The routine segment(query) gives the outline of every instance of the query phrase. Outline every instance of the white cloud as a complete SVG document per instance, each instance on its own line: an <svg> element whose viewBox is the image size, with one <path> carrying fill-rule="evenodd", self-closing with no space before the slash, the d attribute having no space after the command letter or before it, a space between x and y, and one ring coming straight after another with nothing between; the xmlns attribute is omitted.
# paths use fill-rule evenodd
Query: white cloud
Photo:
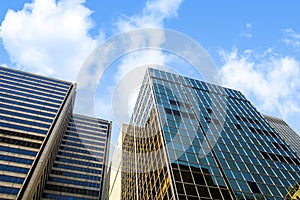
<svg viewBox="0 0 300 200"><path fill-rule="evenodd" d="M145 6L141 12L132 16L120 16L120 17L115 24L116 28L116 33L127 31L139 28L149 28L156 27L163 28L163 21L167 18L173 17L177 16L177 11L179 7L183 0L150 0L146 2ZM155 64L158 65L164 65L168 56L162 52L158 50L139 50L124 56L115 74L115 82L119 82L126 74L137 68L142 66ZM147 44L147 42L151 42L155 46L159 46L164 40L164 32L157 32L154 38L150 38L143 35L139 35L135 34L131 39L131 43L135 46L144 46L142 44ZM140 73L132 79L136 82L132 85L136 85L139 81L141 85L145 70L136 70ZM135 102L131 101L128 106L130 110ZM127 94L118 94L121 96L127 96ZM121 93L125 91L120 91Z"/></svg>
<svg viewBox="0 0 300 200"><path fill-rule="evenodd" d="M139 28L147 28L158 27L163 28L163 21L167 18L173 17L177 16L177 11L179 7L183 0L148 0L145 5L141 13L129 17L127 16L121 16L117 22L116 21L117 32L122 32L131 30ZM166 54L164 54L160 51L156 50L154 51L138 51L132 54L127 55L123 60L119 68L116 79L118 79L125 74L131 70L142 65L149 64L165 65ZM134 38L131 39L135 44L142 44L148 41L148 38L143 35L138 36L134 34ZM153 42L158 45L164 41L164 32L158 32L155 38L151 38L150 42ZM136 45L134 46L140 46Z"/></svg>
<svg viewBox="0 0 300 200"><path fill-rule="evenodd" d="M142 12L138 14L128 17L129 16L124 16L119 19L116 24L117 26L118 31L123 32L121 31L126 31L137 28L154 27L163 27L163 22L166 18L175 17L177 16L177 9L178 11L180 4L184 1L182 0L148 0Z"/></svg>
<svg viewBox="0 0 300 200"><path fill-rule="evenodd" d="M282 116L286 117L291 114L296 112L300 112L300 98L298 94L300 91L300 62L291 57L285 56L277 56L277 57L265 55L263 57L255 55L254 53L243 54L239 54L237 48L229 52L220 51L220 55L224 58L224 64L221 68L221 74L225 85L232 88L240 90L249 97L253 98L256 105L262 112L269 113L278 113ZM269 49L269 54L272 54Z"/></svg>
<svg viewBox="0 0 300 200"><path fill-rule="evenodd" d="M285 29L284 32L286 37L283 40L283 42L294 47L300 47L300 34L296 33L294 30L290 29Z"/></svg>
<svg viewBox="0 0 300 200"><path fill-rule="evenodd" d="M250 23L246 23L246 30L241 33L240 36L248 38L252 38L252 24Z"/></svg>
<svg viewBox="0 0 300 200"><path fill-rule="evenodd" d="M177 16L177 11L179 7L183 0L148 0L145 5L142 12L138 14L128 17L121 17L116 23L117 28L119 32L127 31L138 28L145 28L158 27L163 28L163 21L167 18L173 17ZM125 57L120 66L117 75L117 79L118 79L125 74L131 70L142 65L149 64L156 64L163 65L165 64L166 54L164 54L160 51L156 50L155 51L138 51ZM164 41L164 33L162 32L157 34L156 38L151 38L150 41L155 43L158 45ZM141 36L134 35L132 42L143 44L148 38L143 35Z"/></svg>
<svg viewBox="0 0 300 200"><path fill-rule="evenodd" d="M5 63L1 64L0 65L0 66L4 67L8 67L9 66Z"/></svg>
<svg viewBox="0 0 300 200"><path fill-rule="evenodd" d="M51 0L35 0L34 2L25 4L22 10L18 11L9 10L6 14L5 18L1 25L0 34L5 48L9 55L12 62L16 64L18 68L24 68L29 71L75 81L77 73L82 64L91 51L96 47L97 39L92 38L87 32L93 27L93 23L90 17L92 11L84 6L84 0L63 0L59 1Z"/></svg>

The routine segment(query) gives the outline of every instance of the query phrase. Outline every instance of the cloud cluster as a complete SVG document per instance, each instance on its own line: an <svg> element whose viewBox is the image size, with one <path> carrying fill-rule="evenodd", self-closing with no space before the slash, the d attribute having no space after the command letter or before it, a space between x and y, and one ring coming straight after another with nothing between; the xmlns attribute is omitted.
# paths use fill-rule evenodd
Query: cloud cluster
<svg viewBox="0 0 300 200"><path fill-rule="evenodd" d="M3 42L4 47L10 56L11 61L18 67L33 72L53 76L73 81L74 82L78 71L83 62L89 54L97 45L99 38L92 38L87 32L93 27L93 23L90 17L92 11L83 5L85 0L63 0L59 1L51 0L36 0L31 3L26 3L21 11L17 11L9 10L6 15L4 20L1 25L0 30L0 36Z"/></svg>
<svg viewBox="0 0 300 200"><path fill-rule="evenodd" d="M148 0L145 5L142 11L132 16L127 16L123 15L119 17L115 24L116 29L116 33L120 33L140 28L163 28L164 24L163 25L164 20L168 18L177 16L177 11L184 0ZM135 69L147 65L164 65L168 59L168 55L159 50L138 50L123 57L115 73L114 82L117 83L121 81L124 77ZM135 44L133 46L143 46L142 44L149 42L153 42L159 46L164 40L164 32L157 32L154 38L149 38L144 35L134 35L130 42ZM144 70L135 70L140 74L134 74L134 77L132 77L133 85L137 85L141 84L146 68L140 68ZM137 95L132 90L132 97L128 103L128 111L130 112L134 106ZM95 100L96 104L100 106L99 101L102 105L111 106L109 100L105 100L101 97ZM127 99L127 94L125 90L118 92L118 95L121 100ZM126 109L126 113L130 116ZM110 91L113 93L113 90Z"/></svg>
<svg viewBox="0 0 300 200"><path fill-rule="evenodd" d="M300 63L292 57L284 56L272 56L272 50L269 49L263 56L259 56L253 52L249 51L240 54L237 49L234 49L230 52L221 51L220 54L224 60L224 64L221 68L222 77L225 85L232 88L240 90L249 97L251 97L262 112L269 113L279 113L281 116L286 117L296 112L300 112L300 96L298 95L300 91Z"/></svg>
<svg viewBox="0 0 300 200"><path fill-rule="evenodd" d="M183 0L148 0L143 8L142 12L132 16L121 16L116 23L117 31L122 32L131 30L139 28L149 28L156 27L163 28L163 21L168 18L177 16L177 12ZM163 65L165 64L166 54L164 54L160 51L139 51L131 55L128 55L122 62L119 68L117 79L118 79L129 71L141 65L150 64L156 64ZM155 37L155 42L159 44L164 41L164 34L158 33L156 39ZM144 43L146 38L143 36L139 37L135 37L132 42L139 43Z"/></svg>
<svg viewBox="0 0 300 200"><path fill-rule="evenodd" d="M286 37L283 40L283 42L294 47L300 47L300 34L296 33L294 30L290 29L285 29L284 32Z"/></svg>
<svg viewBox="0 0 300 200"><path fill-rule="evenodd" d="M175 17L177 16L177 12L183 0L148 0L145 5L145 6L141 12L135 15L131 16L121 16L117 22L116 23L118 31L123 32L121 31L126 31L131 30L136 28L155 27L163 27L163 21L168 18Z"/></svg>

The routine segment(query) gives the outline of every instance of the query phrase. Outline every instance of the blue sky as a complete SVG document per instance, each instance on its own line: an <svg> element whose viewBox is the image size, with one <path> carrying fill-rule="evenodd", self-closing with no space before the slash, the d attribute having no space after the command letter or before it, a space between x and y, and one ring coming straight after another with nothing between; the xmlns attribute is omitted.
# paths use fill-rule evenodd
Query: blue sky
<svg viewBox="0 0 300 200"><path fill-rule="evenodd" d="M0 64L10 67L76 82L76 77L81 66L91 52L101 43L119 33L137 28L154 27L176 30L192 38L204 47L216 64L225 86L240 90L244 93L261 113L272 115L285 119L296 132L300 134L300 24L299 1L215 1L152 0L144 1L136 0L126 1L114 0L105 2L93 0L38 0L34 1L24 0L11 1L3 0L0 7L0 19L1 23L0 34ZM119 80L135 66L148 63L167 64L180 64L176 70L188 76L193 76L192 72L184 69L189 64L160 52L150 52L152 51L123 56L113 63L99 84L96 95L96 115L101 118L106 118L114 121L115 117L111 111L112 92Z"/></svg>

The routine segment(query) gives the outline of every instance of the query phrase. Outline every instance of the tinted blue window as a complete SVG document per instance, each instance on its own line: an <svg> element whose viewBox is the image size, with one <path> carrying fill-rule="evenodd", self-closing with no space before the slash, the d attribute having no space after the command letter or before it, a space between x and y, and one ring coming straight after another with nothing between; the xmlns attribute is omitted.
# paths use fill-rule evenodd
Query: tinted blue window
<svg viewBox="0 0 300 200"><path fill-rule="evenodd" d="M19 158L11 156L4 155L0 155L0 160L13 162L25 164L32 164L33 162L33 160L31 160L23 158Z"/></svg>
<svg viewBox="0 0 300 200"><path fill-rule="evenodd" d="M93 183L87 182L78 181L74 180L65 179L53 177L50 177L49 180L50 181L58 182L63 183L77 185L81 186L94 187L99 188L100 186L100 184Z"/></svg>
<svg viewBox="0 0 300 200"><path fill-rule="evenodd" d="M27 155L34 156L38 153L37 152L26 150L25 150L18 148L8 147L0 146L0 151L12 152L15 153Z"/></svg>
<svg viewBox="0 0 300 200"><path fill-rule="evenodd" d="M36 85L43 88L48 89L52 89L50 90L54 89L58 91L65 92L67 92L68 89L64 89L56 87L52 85L48 84L47 85L41 84L40 83L35 81L36 82L32 82L27 79L28 80L24 79L20 79L20 78L18 79L13 77L7 76L2 76L1 78L3 79L17 81L15 82L25 83L31 85Z"/></svg>
<svg viewBox="0 0 300 200"><path fill-rule="evenodd" d="M90 127L97 128L107 128L106 123L100 123L96 121L95 120L94 123L90 123L94 121L86 122L72 119L71 122L73 126L75 122L76 125L86 125Z"/></svg>
<svg viewBox="0 0 300 200"><path fill-rule="evenodd" d="M62 93L54 90L49 90L42 88L38 88L35 86L31 86L33 85L31 82L31 85L25 85L21 83L19 82L21 81L15 81L17 82L4 80L2 78L1 82L9 84L16 85L22 87L29 88L34 90L45 91L43 92L48 92L60 95L64 95L66 93Z"/></svg>
<svg viewBox="0 0 300 200"><path fill-rule="evenodd" d="M77 124L82 122L77 122L79 123L68 125L71 127L80 128L84 129L97 131L101 131L100 127L101 128L107 129L107 126L99 126L96 128L89 126L88 126L81 125Z"/></svg>
<svg viewBox="0 0 300 200"><path fill-rule="evenodd" d="M82 138L91 139L97 141L101 141L105 142L106 140L105 138L101 138L87 135L81 134L70 132L66 132L65 135L75 136L78 137Z"/></svg>
<svg viewBox="0 0 300 200"><path fill-rule="evenodd" d="M97 140L96 138L94 141L90 140L85 140L80 138L82 137L78 138L70 137L65 136L64 139L72 141L81 142L83 142L85 144L91 144L101 146L105 146L105 144L103 143L96 142Z"/></svg>
<svg viewBox="0 0 300 200"><path fill-rule="evenodd" d="M58 104L59 104L63 101L56 99L51 99L44 96L38 96L31 94L26 94L18 91L14 91L3 88L0 91L8 92L9 93L22 96L26 97L30 97L36 99L44 101L51 102Z"/></svg>
<svg viewBox="0 0 300 200"><path fill-rule="evenodd" d="M104 151L104 148L92 146L84 144L79 144L67 141L62 141L62 144L64 144L78 147L90 149L101 151Z"/></svg>
<svg viewBox="0 0 300 200"><path fill-rule="evenodd" d="M45 93L39 92L35 90L29 90L24 88L20 88L13 86L2 84L0 83L1 88L8 88L12 90L13 91L22 91L39 95L46 97L51 97L51 98L63 100L64 97L52 95L48 93Z"/></svg>
<svg viewBox="0 0 300 200"><path fill-rule="evenodd" d="M4 110L0 109L0 113L7 114L9 115L21 117L31 119L42 121L50 123L52 122L52 119L48 119L40 117L33 115L29 115L18 112Z"/></svg>
<svg viewBox="0 0 300 200"><path fill-rule="evenodd" d="M24 106L26 107L33 108L41 110L43 110L56 113L58 110L59 109L54 109L48 108L41 106L34 105L26 103L13 101L14 100L4 99L0 98L0 102L8 103L13 104L20 106Z"/></svg>
<svg viewBox="0 0 300 200"><path fill-rule="evenodd" d="M109 123L104 121L94 119L92 118L88 118L76 115L75 117L75 114L72 118L72 121L71 122L77 119L88 122L93 122L101 124L106 125ZM79 123L81 123L80 121Z"/></svg>
<svg viewBox="0 0 300 200"><path fill-rule="evenodd" d="M95 132L84 130L77 130L77 129L72 127L68 127L67 130L75 132L77 132L89 134L97 136L101 136L105 137L107 136L106 134L102 134L102 133L106 133L106 130L97 130L97 132Z"/></svg>
<svg viewBox="0 0 300 200"><path fill-rule="evenodd" d="M64 156L77 158L89 160L98 161L102 161L102 159L99 159L92 157L92 155L87 156L75 154L73 154L65 152L59 152L58 155L62 155Z"/></svg>
<svg viewBox="0 0 300 200"><path fill-rule="evenodd" d="M67 169L78 171L81 171L91 173L100 174L101 172L101 170L90 169L85 167L79 167L67 165L61 164L54 164L54 167L62 168Z"/></svg>
<svg viewBox="0 0 300 200"><path fill-rule="evenodd" d="M10 95L8 94L0 94L4 97L9 98L14 100L18 100L32 103L37 104L44 105L42 106L47 106L55 108L59 108L61 106L58 104L54 104L43 101L39 101L23 97Z"/></svg>
<svg viewBox="0 0 300 200"><path fill-rule="evenodd" d="M53 174L57 174L69 177L69 176L72 177L83 178L81 179L95 180L100 181L101 178L98 176L84 175L86 174L75 173L62 171L52 170L51 174L52 173Z"/></svg>
<svg viewBox="0 0 300 200"><path fill-rule="evenodd" d="M86 200L86 198L83 198L68 196L53 194L51 194L45 193L47 194L43 194L43 198L55 199L64 200Z"/></svg>
<svg viewBox="0 0 300 200"><path fill-rule="evenodd" d="M0 121L0 126L5 127L17 129L26 131L31 132L39 133L44 134L48 133L47 132L47 130L43 130L32 128L22 126L13 124L8 124L1 122Z"/></svg>
<svg viewBox="0 0 300 200"><path fill-rule="evenodd" d="M21 123L23 124L36 126L45 128L49 128L50 126L50 125L39 123L40 122L29 121L21 119L14 118L5 116L0 116L0 120L4 120L5 122L5 120L11 122Z"/></svg>
<svg viewBox="0 0 300 200"><path fill-rule="evenodd" d="M0 170L4 171L8 171L21 173L26 174L28 173L29 169L15 166L11 166L2 164L0 164Z"/></svg>
<svg viewBox="0 0 300 200"><path fill-rule="evenodd" d="M11 109L15 110L29 113L39 115L50 117L53 117L51 118L55 117L55 115L50 113L47 113L35 110L25 108L17 107L16 106L1 104L0 102L0 107L5 108Z"/></svg>
<svg viewBox="0 0 300 200"><path fill-rule="evenodd" d="M0 181L9 182L20 184L22 184L24 180L24 178L17 177L5 175L0 175Z"/></svg>
<svg viewBox="0 0 300 200"><path fill-rule="evenodd" d="M77 160L73 160L65 158L61 158L59 157L55 160L68 163L72 163L86 166L90 166L102 168L102 164L99 164L87 162Z"/></svg>
<svg viewBox="0 0 300 200"><path fill-rule="evenodd" d="M91 152L87 150L78 149L69 147L61 146L61 149L71 151L82 153L90 155L91 154L98 156L99 156L103 157L104 155L103 153L95 152Z"/></svg>
<svg viewBox="0 0 300 200"><path fill-rule="evenodd" d="M17 195L19 191L19 188L14 188L2 186L0 186L0 193L8 194Z"/></svg>

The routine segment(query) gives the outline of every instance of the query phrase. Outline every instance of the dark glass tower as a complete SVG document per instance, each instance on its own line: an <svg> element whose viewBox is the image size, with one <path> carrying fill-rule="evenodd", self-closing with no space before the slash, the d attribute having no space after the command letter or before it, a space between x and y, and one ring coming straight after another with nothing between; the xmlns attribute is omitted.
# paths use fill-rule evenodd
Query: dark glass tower
<svg viewBox="0 0 300 200"><path fill-rule="evenodd" d="M99 199L102 194L102 185L105 179L107 158L106 154L108 147L111 125L108 121L72 114L75 96L75 85L71 83L38 75L23 72L3 67L0 67L0 199L41 199L44 190L44 197L55 199L72 198Z"/></svg>
<svg viewBox="0 0 300 200"><path fill-rule="evenodd" d="M270 116L264 115L265 118L268 122L275 130L278 134L291 148L298 156L300 159L300 136L283 120L279 118Z"/></svg>
<svg viewBox="0 0 300 200"><path fill-rule="evenodd" d="M131 120L130 125L124 137L123 149L122 194L122 199L272 199L283 199L287 194L290 188L295 185L300 178L300 163L297 156L249 101L240 92L178 75L152 69L148 69L145 76Z"/></svg>
<svg viewBox="0 0 300 200"><path fill-rule="evenodd" d="M104 182L106 171L105 164L106 166L106 158L108 147L107 147L111 123L107 121L78 115L73 115L64 136L46 185L43 195L43 199L99 199L102 194L102 187Z"/></svg>

